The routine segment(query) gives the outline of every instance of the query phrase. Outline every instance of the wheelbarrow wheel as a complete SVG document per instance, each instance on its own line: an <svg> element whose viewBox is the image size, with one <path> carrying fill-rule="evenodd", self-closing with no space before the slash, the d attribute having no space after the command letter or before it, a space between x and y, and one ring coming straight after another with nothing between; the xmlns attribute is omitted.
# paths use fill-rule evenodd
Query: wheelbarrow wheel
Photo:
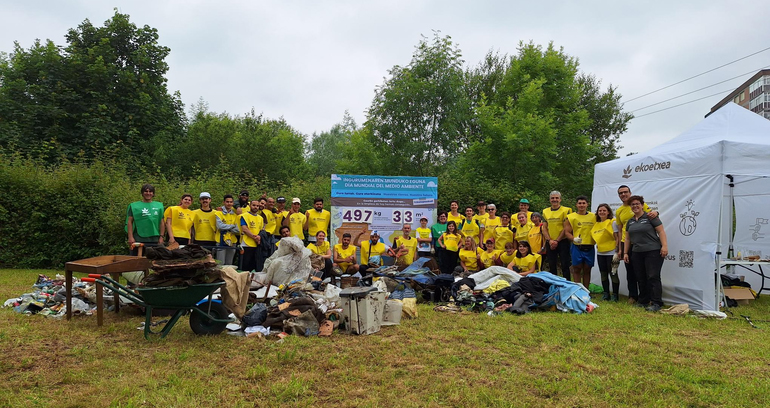
<svg viewBox="0 0 770 408"><path fill-rule="evenodd" d="M227 322L216 322L205 316L194 311L190 316L190 326L193 332L198 335L212 335L219 334L224 331L227 325ZM209 311L210 316L216 319L227 319L229 312L225 306L218 302L206 302L197 306L204 311Z"/></svg>

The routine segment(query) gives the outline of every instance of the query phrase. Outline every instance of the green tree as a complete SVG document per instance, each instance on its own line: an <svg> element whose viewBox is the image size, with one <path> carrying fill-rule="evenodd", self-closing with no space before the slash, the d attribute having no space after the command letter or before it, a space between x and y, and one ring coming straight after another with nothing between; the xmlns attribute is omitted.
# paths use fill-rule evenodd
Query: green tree
<svg viewBox="0 0 770 408"><path fill-rule="evenodd" d="M135 160L149 162L146 151L156 138L172 141L184 131L183 107L179 94L168 94L165 75L169 68L165 60L171 49L158 44L158 31L148 26L140 27L129 21L129 16L116 12L102 27L96 27L88 19L66 34L67 47L59 47L50 40L44 43L37 41L26 51L16 42L14 52L0 62L0 130L0 141L37 156L74 158L82 151L87 158L93 158L108 150L130 155ZM53 147L46 151L40 151L47 144Z"/></svg>
<svg viewBox="0 0 770 408"><path fill-rule="evenodd" d="M335 124L328 132L324 132L313 136L310 146L308 157L308 164L312 173L316 176L328 176L337 172L339 162L346 160L345 151L345 147L351 143L351 136L357 129L355 121L346 111L341 123Z"/></svg>
<svg viewBox="0 0 770 408"><path fill-rule="evenodd" d="M387 174L424 175L435 174L438 168L457 155L468 142L469 127L473 117L472 105L465 86L462 53L449 37L435 33L431 41L424 37L417 46L410 63L406 67L395 66L389 71L390 77L375 92L375 96L368 113L366 125L372 136L368 142L382 154L383 167L382 172Z"/></svg>

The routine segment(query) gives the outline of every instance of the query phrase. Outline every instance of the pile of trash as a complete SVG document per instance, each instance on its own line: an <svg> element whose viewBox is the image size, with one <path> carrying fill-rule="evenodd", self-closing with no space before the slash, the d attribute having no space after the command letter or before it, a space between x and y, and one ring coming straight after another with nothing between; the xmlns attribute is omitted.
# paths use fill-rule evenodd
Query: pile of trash
<svg viewBox="0 0 770 408"><path fill-rule="evenodd" d="M448 289L452 301L447 305L437 306L434 310L442 312L460 312L464 310L492 315L496 315L506 312L520 315L535 310L547 310L578 313L590 313L598 306L591 301L590 293L582 284L573 282L547 272L532 273L524 277L503 267L494 266L463 278L455 280L453 276L444 280L450 285Z"/></svg>
<svg viewBox="0 0 770 408"><path fill-rule="evenodd" d="M33 291L5 301L2 307L12 307L15 312L31 315L38 314L48 317L60 319L66 316L66 294L65 277L58 274L52 279L41 273L33 285ZM96 294L94 284L81 281L73 277L72 306L74 314L91 315L96 308ZM104 299L106 308L112 308L113 297L111 292L107 290Z"/></svg>

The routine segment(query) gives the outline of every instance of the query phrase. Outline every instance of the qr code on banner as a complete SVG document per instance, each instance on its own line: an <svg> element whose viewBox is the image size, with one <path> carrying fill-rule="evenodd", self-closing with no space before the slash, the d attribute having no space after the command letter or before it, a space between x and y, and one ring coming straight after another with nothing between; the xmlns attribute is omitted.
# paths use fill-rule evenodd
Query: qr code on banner
<svg viewBox="0 0 770 408"><path fill-rule="evenodd" d="M682 268L693 268L693 265L694 251L688 251L680 250L679 255L679 267Z"/></svg>

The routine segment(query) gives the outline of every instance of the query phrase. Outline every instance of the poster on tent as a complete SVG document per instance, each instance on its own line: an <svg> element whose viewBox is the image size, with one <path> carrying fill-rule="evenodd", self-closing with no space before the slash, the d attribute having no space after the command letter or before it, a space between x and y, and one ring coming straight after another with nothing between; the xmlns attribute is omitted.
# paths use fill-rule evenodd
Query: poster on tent
<svg viewBox="0 0 770 408"><path fill-rule="evenodd" d="M331 174L331 226L332 230L331 243L335 244L341 240L343 233L348 232L355 238L357 234L365 229L364 239L372 229L378 231L383 241L390 242L399 235L404 224L411 225L413 231L420 226L419 220L423 217L428 218L428 226L435 224L438 194L436 177L379 176L373 175L343 175Z"/></svg>
<svg viewBox="0 0 770 408"><path fill-rule="evenodd" d="M617 195L617 188L622 184L628 185L633 194L642 195L651 209L659 212L667 238L669 252L663 264L661 275L664 302L668 304L688 303L694 309L712 309L715 302L714 279L715 257L719 225L720 209L718 204L721 193L721 176L700 176L699 177L633 181L624 181L602 186L595 185L591 205L594 210L599 203L609 203L614 212L621 204ZM621 281L621 294L628 295L627 276L625 265L621 263L619 274ZM595 272L592 276L592 282L600 285L600 274Z"/></svg>
<svg viewBox="0 0 770 408"><path fill-rule="evenodd" d="M736 256L740 252L742 257L758 256L762 259L770 259L770 178L753 178L736 176L734 194L735 213L734 240L734 252Z"/></svg>

